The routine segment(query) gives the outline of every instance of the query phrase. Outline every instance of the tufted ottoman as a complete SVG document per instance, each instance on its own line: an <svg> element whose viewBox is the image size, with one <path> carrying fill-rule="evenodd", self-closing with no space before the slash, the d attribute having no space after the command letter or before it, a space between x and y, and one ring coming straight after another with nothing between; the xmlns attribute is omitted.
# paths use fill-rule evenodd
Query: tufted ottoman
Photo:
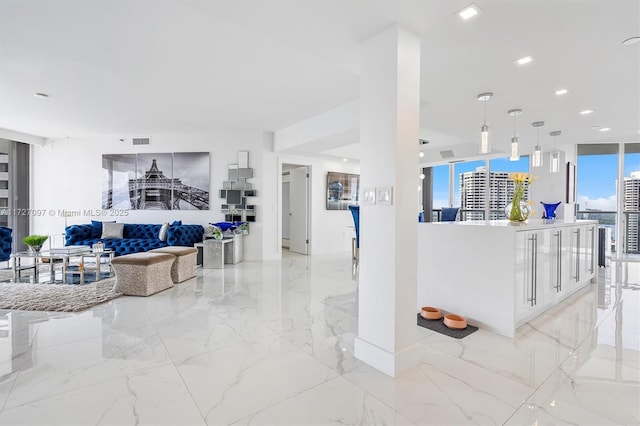
<svg viewBox="0 0 640 426"><path fill-rule="evenodd" d="M196 259L198 250L194 247L174 246L169 246L150 250L149 253L168 253L174 255L175 259L171 268L171 278L174 283L179 283L196 276Z"/></svg>
<svg viewBox="0 0 640 426"><path fill-rule="evenodd" d="M166 253L158 253L144 252L115 257L111 262L116 274L116 283L113 291L120 292L126 295L143 296L147 296L174 286L171 277L171 269L176 256Z"/></svg>

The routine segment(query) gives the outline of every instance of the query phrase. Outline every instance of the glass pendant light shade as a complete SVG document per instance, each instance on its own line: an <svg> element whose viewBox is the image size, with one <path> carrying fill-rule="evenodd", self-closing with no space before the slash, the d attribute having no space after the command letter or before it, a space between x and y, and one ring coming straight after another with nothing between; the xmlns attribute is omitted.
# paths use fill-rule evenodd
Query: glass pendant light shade
<svg viewBox="0 0 640 426"><path fill-rule="evenodd" d="M518 161L520 158L519 152L518 139L517 137L513 137L511 140L511 154L509 158L510 161Z"/></svg>
<svg viewBox="0 0 640 426"><path fill-rule="evenodd" d="M489 153L490 151L489 140L488 142L489 136L488 127L486 124L482 126L481 131L481 145L480 152L483 153Z"/></svg>
<svg viewBox="0 0 640 426"><path fill-rule="evenodd" d="M550 172L553 173L558 173L559 171L559 152L555 151L551 153L550 158Z"/></svg>
<svg viewBox="0 0 640 426"><path fill-rule="evenodd" d="M484 102L484 117L483 124L481 128L481 138L480 153L485 154L491 152L491 148L489 144L489 128L486 122L486 102L493 97L493 93L489 92L485 92L478 95L478 100Z"/></svg>
<svg viewBox="0 0 640 426"><path fill-rule="evenodd" d="M531 158L531 167L542 167L543 163L543 155L542 148L539 141L539 128L544 125L544 121L533 122L532 125L533 127L537 128L537 143L534 149L533 154Z"/></svg>
<svg viewBox="0 0 640 426"><path fill-rule="evenodd" d="M511 139L511 154L509 158L510 161L517 161L520 159L518 138L516 132L516 117L522 113L522 109L513 109L508 111L508 114L514 118L514 131L513 136Z"/></svg>
<svg viewBox="0 0 640 426"><path fill-rule="evenodd" d="M542 150L541 146L540 145L536 145L533 152L532 159L532 167L540 167L543 165Z"/></svg>
<svg viewBox="0 0 640 426"><path fill-rule="evenodd" d="M550 157L550 173L560 173L560 154L556 147L556 139L561 133L561 131L553 131L549 134L554 137L554 151L551 152Z"/></svg>

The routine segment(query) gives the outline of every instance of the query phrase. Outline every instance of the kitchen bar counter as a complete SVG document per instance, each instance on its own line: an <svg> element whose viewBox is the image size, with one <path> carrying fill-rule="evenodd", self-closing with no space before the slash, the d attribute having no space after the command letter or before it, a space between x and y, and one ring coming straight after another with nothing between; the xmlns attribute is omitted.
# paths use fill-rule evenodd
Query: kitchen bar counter
<svg viewBox="0 0 640 426"><path fill-rule="evenodd" d="M564 222L560 221L531 220L519 225L503 221L479 221L424 223L418 225L418 310L423 306L435 306L448 312L466 316L469 323L510 337L514 335L516 329L585 286L596 277L597 221Z"/></svg>

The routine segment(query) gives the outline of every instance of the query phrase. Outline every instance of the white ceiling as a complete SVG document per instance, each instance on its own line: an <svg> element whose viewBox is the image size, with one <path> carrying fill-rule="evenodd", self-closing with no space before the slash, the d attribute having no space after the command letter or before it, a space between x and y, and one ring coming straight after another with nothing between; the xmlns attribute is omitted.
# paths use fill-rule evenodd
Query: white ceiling
<svg viewBox="0 0 640 426"><path fill-rule="evenodd" d="M208 132L224 129L278 130L358 98L360 43L395 21L422 35L421 133L434 147L477 142L483 109L476 95L489 90L495 95L487 104L487 120L491 128L493 149L506 151L513 131L513 119L505 113L511 108L522 108L524 112L518 119L518 132L525 144L534 145L536 134L530 122L546 121L541 131L542 144L552 144L548 131L563 130L558 143L640 140L640 43L623 47L622 40L640 35L640 0L477 0L482 13L465 23L454 13L469 4L471 0L224 0L56 0L0 0L0 128L53 138L108 134L121 136ZM357 143L357 131L343 134L342 145ZM514 60L529 54L536 61L520 68ZM351 147L329 153L338 156L356 155ZM613 128L607 134L590 129L594 125ZM560 98L553 92L564 87L570 92ZM594 109L594 115L580 116L579 110ZM34 92L48 93L49 99L34 98ZM321 142L312 149L323 151Z"/></svg>

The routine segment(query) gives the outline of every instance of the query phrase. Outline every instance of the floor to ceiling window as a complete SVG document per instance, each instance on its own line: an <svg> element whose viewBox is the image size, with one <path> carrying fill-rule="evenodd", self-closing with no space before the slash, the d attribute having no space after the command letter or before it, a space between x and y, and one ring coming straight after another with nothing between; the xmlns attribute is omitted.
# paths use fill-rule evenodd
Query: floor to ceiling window
<svg viewBox="0 0 640 426"><path fill-rule="evenodd" d="M508 178L511 172L529 172L529 156L523 156L517 161L511 161L507 158L502 158L487 160L464 161L435 166L429 168L431 179L424 195L431 200L430 205L433 209L431 217L433 221L438 221L441 207L460 207L459 220L505 219L504 209L513 197L514 183ZM486 168L489 167L490 172L487 177Z"/></svg>
<svg viewBox="0 0 640 426"><path fill-rule="evenodd" d="M600 226L611 229L612 249L616 250L618 237L616 226L618 209L617 203L618 157L618 144L590 144L586 145L578 145L577 168L577 219L597 220Z"/></svg>
<svg viewBox="0 0 640 426"><path fill-rule="evenodd" d="M439 221L441 209L444 207L451 207L452 205L451 198L449 193L450 181L449 165L445 164L432 167L432 191L431 195L432 203L432 209L431 221Z"/></svg>
<svg viewBox="0 0 640 426"><path fill-rule="evenodd" d="M15 213L29 210L29 153L30 145L4 139L0 139L0 225L12 228L13 234L12 251L15 252L24 249L22 238L29 234L29 215Z"/></svg>
<svg viewBox="0 0 640 426"><path fill-rule="evenodd" d="M454 191L454 197L456 205L461 207L461 220L482 220L485 216L487 179L486 178L486 161L473 161L454 163L454 176L455 180Z"/></svg>
<svg viewBox="0 0 640 426"><path fill-rule="evenodd" d="M610 229L612 250L621 254L640 254L640 143L609 143L607 144L586 144L578 145L577 174L578 208L578 219L598 220L601 227Z"/></svg>
<svg viewBox="0 0 640 426"><path fill-rule="evenodd" d="M623 206L624 224L626 231L625 248L624 252L636 254L640 253L640 144L636 143L629 143L624 145L624 175L623 180L624 184L623 191Z"/></svg>
<svg viewBox="0 0 640 426"><path fill-rule="evenodd" d="M505 219L505 206L512 200L515 187L513 181L509 180L509 175L514 172L520 172L529 173L529 156L522 156L516 161L512 161L508 158L501 158L490 160L490 168L491 172L490 179L490 210L489 219ZM525 199L528 199L528 189L525 193Z"/></svg>

